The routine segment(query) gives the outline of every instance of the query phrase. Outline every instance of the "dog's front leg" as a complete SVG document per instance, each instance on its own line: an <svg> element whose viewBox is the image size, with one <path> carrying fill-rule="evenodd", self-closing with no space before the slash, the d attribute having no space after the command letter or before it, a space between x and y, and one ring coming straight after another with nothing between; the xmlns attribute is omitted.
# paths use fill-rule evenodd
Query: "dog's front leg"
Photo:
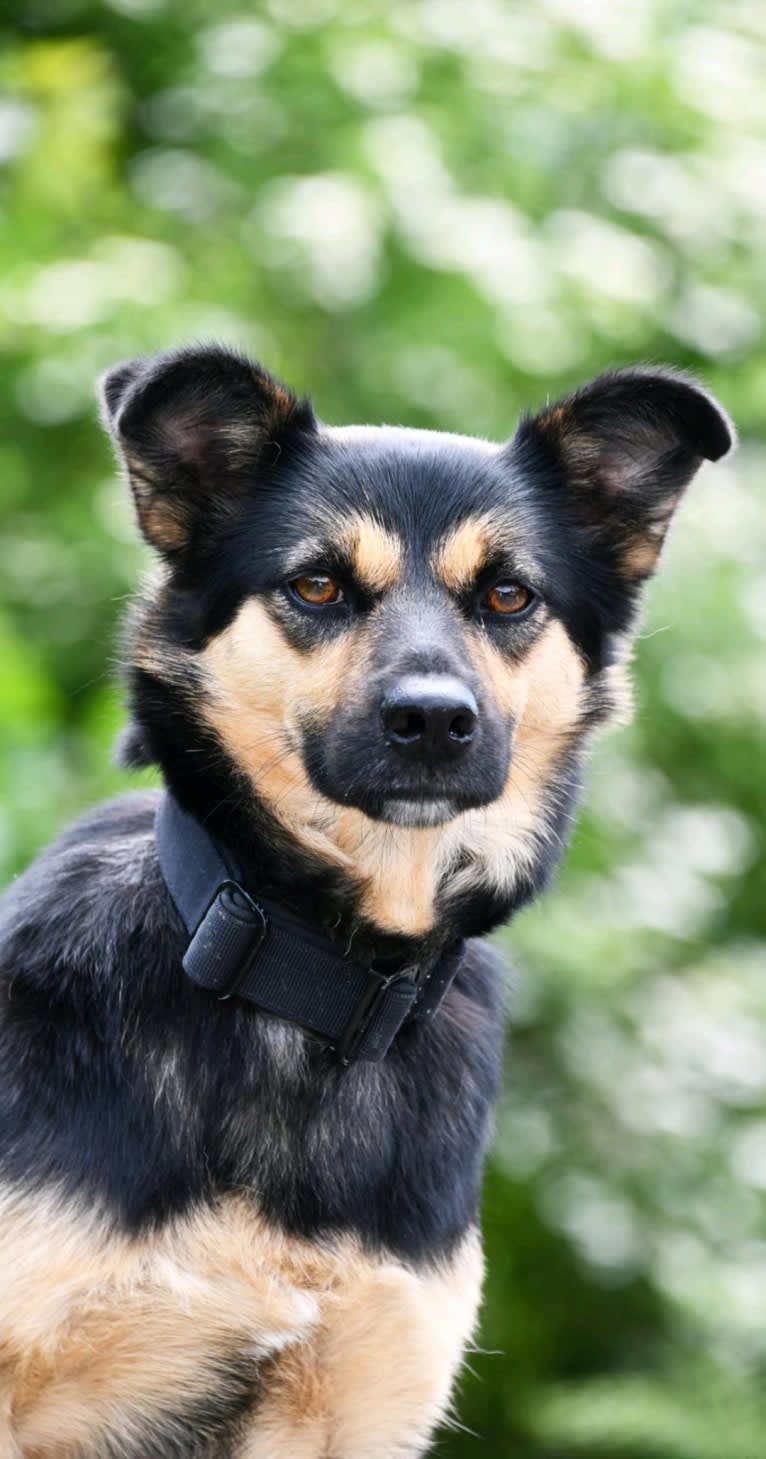
<svg viewBox="0 0 766 1459"><path fill-rule="evenodd" d="M304 1337L318 1317L315 1298L283 1281L263 1257L259 1225L245 1209L211 1209L142 1239L127 1240L73 1210L15 1198L3 1203L7 1221L0 1234L0 1264L7 1278L0 1296L0 1455L14 1459L96 1459L113 1451L137 1459L167 1451L199 1455L218 1432L226 1432L253 1400L262 1364L287 1345Z"/></svg>
<svg viewBox="0 0 766 1459"><path fill-rule="evenodd" d="M455 1374L476 1321L483 1269L479 1238L471 1232L451 1258L419 1271L398 1263L355 1258L336 1287L321 1299L321 1325L304 1341L275 1357L264 1372L261 1396L237 1459L415 1459L427 1449L432 1433L447 1411Z"/></svg>

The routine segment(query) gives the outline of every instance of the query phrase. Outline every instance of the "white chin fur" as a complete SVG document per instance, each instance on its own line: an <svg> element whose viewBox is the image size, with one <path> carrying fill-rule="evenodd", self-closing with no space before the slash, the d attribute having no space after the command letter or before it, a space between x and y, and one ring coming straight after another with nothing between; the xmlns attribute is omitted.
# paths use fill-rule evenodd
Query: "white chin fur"
<svg viewBox="0 0 766 1459"><path fill-rule="evenodd" d="M458 812L450 800L437 800L427 801L391 798L384 802L383 817L388 823L406 827L430 827L446 823L454 819Z"/></svg>

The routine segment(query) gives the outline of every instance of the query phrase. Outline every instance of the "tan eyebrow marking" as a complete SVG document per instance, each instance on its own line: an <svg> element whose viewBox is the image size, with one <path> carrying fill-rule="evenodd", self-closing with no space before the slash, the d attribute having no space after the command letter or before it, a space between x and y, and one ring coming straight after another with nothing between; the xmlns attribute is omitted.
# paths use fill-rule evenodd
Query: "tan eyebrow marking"
<svg viewBox="0 0 766 1459"><path fill-rule="evenodd" d="M372 516L359 514L350 518L344 526L341 544L349 554L354 572L360 582L371 590L381 592L394 586L400 577L403 552L401 540Z"/></svg>
<svg viewBox="0 0 766 1459"><path fill-rule="evenodd" d="M432 556L432 567L437 575L451 592L460 592L471 586L477 579L491 552L508 546L508 524L490 513L484 513L464 520L443 537Z"/></svg>
<svg viewBox="0 0 766 1459"><path fill-rule="evenodd" d="M401 540L373 516L361 513L354 513L339 520L333 517L328 518L326 535L315 538L305 538L293 547L287 566L288 571L304 571L309 561L320 565L328 550L337 549L346 557L355 576L363 586L374 592L381 592L394 586L400 577L404 549Z"/></svg>

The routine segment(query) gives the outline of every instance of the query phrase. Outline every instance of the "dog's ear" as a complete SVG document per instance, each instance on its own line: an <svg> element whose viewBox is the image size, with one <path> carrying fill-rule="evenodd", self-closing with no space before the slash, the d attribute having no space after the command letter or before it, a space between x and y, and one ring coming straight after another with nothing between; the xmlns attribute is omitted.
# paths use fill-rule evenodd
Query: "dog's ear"
<svg viewBox="0 0 766 1459"><path fill-rule="evenodd" d="M263 471L275 462L291 433L317 429L310 403L296 397L258 365L238 354L218 347L200 347L118 365L101 377L100 388L103 419L118 447L129 476L141 530L148 541L171 560L195 544L201 534L210 534L217 520L230 515Z"/></svg>
<svg viewBox="0 0 766 1459"><path fill-rule="evenodd" d="M719 405L695 381L668 369L634 368L604 374L578 391L523 422L510 447L518 460L543 451L548 462L554 462L574 518L585 528L592 543L607 549L618 571L638 581L653 573L670 520L683 492L704 459L717 460L728 451L734 440L733 426Z"/></svg>

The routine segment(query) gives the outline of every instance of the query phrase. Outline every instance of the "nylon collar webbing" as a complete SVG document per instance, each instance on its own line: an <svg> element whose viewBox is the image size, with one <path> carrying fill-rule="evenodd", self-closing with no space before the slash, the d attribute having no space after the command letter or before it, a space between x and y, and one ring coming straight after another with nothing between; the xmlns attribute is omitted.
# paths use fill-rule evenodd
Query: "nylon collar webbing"
<svg viewBox="0 0 766 1459"><path fill-rule="evenodd" d="M182 963L189 980L223 999L233 996L245 999L272 1016L296 1025L320 1038L346 1065L355 1060L376 1060L383 1057L407 1019L431 1017L439 1007L459 967L465 945L459 942L435 960L386 974L346 958L327 936L273 901L254 897L242 886L240 872L229 852L192 816L184 812L169 792L163 793L154 827L160 866L171 897L190 936Z"/></svg>

